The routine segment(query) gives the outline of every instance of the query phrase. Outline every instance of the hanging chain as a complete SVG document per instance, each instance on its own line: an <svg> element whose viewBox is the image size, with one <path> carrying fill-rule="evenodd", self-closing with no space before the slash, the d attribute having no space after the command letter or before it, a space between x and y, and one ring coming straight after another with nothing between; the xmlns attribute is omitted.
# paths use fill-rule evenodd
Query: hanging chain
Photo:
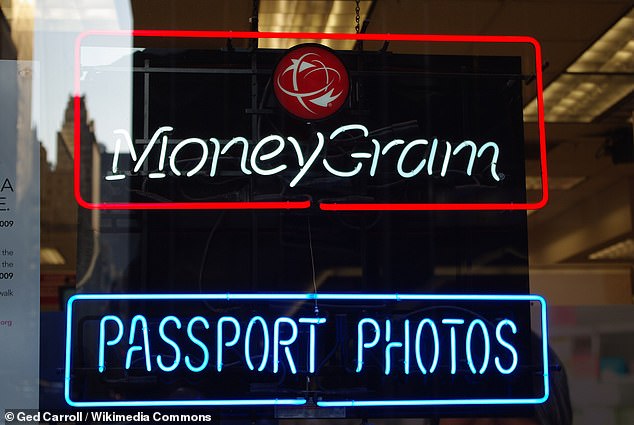
<svg viewBox="0 0 634 425"><path fill-rule="evenodd" d="M355 11L355 28L356 34L359 34L360 30L360 0L355 0L356 4Z"/></svg>
<svg viewBox="0 0 634 425"><path fill-rule="evenodd" d="M249 22L251 25L251 31L256 32L259 30L258 27L259 21L258 17L259 11L259 0L253 0L252 3L252 11L250 19L249 17Z"/></svg>

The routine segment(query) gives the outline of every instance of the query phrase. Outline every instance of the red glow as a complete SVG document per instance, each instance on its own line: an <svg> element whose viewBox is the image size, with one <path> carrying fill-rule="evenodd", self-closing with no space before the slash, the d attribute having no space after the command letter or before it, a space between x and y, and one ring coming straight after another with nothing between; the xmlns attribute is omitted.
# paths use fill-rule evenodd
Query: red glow
<svg viewBox="0 0 634 425"><path fill-rule="evenodd" d="M346 101L349 90L349 82L347 70L339 58L330 50L320 46L309 44L290 50L278 63L273 74L273 85L275 96L283 107L292 114L298 117L309 120L325 118L337 112Z"/></svg>
<svg viewBox="0 0 634 425"><path fill-rule="evenodd" d="M76 39L75 52L74 98L74 192L78 204L84 208L104 210L174 210L207 209L303 209L311 207L310 201L253 202L196 202L144 203L90 203L81 198L80 183L80 95L80 50L82 41L89 36L198 38L245 39L318 39L380 41L404 41L446 43L511 43L532 45L535 53L535 67L538 115L540 159L542 182L542 199L534 203L480 203L458 204L390 204L368 203L360 204L338 203L320 203L319 208L324 211L389 211L452 210L522 210L539 209L545 206L548 200L548 191L543 93L542 58L540 45L536 39L526 36L454 35L430 34L363 34L288 32L201 31L167 30L134 30L130 31L89 31L81 33Z"/></svg>

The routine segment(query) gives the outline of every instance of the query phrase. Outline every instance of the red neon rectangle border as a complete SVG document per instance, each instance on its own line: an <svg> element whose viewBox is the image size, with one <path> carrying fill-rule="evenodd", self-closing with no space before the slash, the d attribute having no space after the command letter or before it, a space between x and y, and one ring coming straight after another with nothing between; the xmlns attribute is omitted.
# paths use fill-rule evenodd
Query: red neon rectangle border
<svg viewBox="0 0 634 425"><path fill-rule="evenodd" d="M84 38L95 35L107 36L197 38L260 39L276 38L285 39L325 39L371 41L407 41L453 43L459 42L474 43L515 43L532 45L535 53L535 82L536 82L542 193L541 199L533 203L447 203L431 204L409 203L320 203L319 208L324 211L409 211L432 210L530 210L543 208L548 203L548 188L543 93L543 83L541 46L535 38L528 36L454 35L430 34L355 34L333 33L280 32L212 31L176 30L122 30L118 31L84 31L77 37L75 47L74 83L74 194L79 205L88 209L111 210L142 210L243 209L305 209L311 206L310 201L254 202L192 202L148 203L93 203L85 201L81 196L80 189L80 54L81 43Z"/></svg>

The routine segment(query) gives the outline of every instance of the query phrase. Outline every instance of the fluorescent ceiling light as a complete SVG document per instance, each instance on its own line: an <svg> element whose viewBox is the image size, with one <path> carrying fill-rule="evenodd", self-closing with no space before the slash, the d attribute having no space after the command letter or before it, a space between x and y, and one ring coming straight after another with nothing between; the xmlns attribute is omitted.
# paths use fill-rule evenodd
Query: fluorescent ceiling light
<svg viewBox="0 0 634 425"><path fill-rule="evenodd" d="M129 7L117 7L117 3L124 3L116 0L38 0L35 9L36 29L40 31L63 31L67 32L80 31L87 29L123 29L130 28L131 17Z"/></svg>
<svg viewBox="0 0 634 425"><path fill-rule="evenodd" d="M627 239L609 246L605 248L590 254L588 258L591 260L634 260L634 240L628 237Z"/></svg>
<svg viewBox="0 0 634 425"><path fill-rule="evenodd" d="M355 27L355 2L348 0L322 0L316 1L288 0L262 0L259 5L258 26L259 31L266 32L312 32L335 33L354 33ZM259 48L270 48L285 49L304 42L312 42L319 43L338 50L349 50L353 48L355 43L353 40L305 39L260 39ZM372 1L366 0L360 2L360 26L367 14Z"/></svg>
<svg viewBox="0 0 634 425"><path fill-rule="evenodd" d="M66 263L64 258L60 252L60 251L55 248L47 248L43 247L40 251L40 265L63 265Z"/></svg>
<svg viewBox="0 0 634 425"><path fill-rule="evenodd" d="M634 24L634 7L587 50L560 76L544 90L544 112L546 122L590 122L634 91ZM526 121L537 121L537 104L535 99L524 108L524 117Z"/></svg>
<svg viewBox="0 0 634 425"><path fill-rule="evenodd" d="M581 56L575 63L568 68L568 72L632 72L634 69L634 8L627 15L622 18L585 52Z"/></svg>
<svg viewBox="0 0 634 425"><path fill-rule="evenodd" d="M599 74L595 75L585 74L572 74L564 73L544 91L545 122L590 122L617 103L634 90L634 80L633 76ZM536 104L533 100L524 110L525 121L537 121L537 115Z"/></svg>
<svg viewBox="0 0 634 425"><path fill-rule="evenodd" d="M128 63L132 63L132 57L134 53L145 50L143 48L123 47L108 47L82 46L80 55L81 65L83 67L95 66L93 67L112 65L123 59Z"/></svg>

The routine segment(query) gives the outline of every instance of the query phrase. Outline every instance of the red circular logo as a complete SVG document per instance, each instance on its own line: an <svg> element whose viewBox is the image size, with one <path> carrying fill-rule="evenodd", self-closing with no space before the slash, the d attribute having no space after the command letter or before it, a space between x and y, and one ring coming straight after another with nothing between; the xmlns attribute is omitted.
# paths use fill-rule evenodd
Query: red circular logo
<svg viewBox="0 0 634 425"><path fill-rule="evenodd" d="M287 111L300 118L307 119L323 119L337 112L345 102L349 92L349 83L348 72L339 58L329 49L322 46L310 44L301 46L291 50L280 60L275 69L273 76L274 91L278 100Z"/></svg>

